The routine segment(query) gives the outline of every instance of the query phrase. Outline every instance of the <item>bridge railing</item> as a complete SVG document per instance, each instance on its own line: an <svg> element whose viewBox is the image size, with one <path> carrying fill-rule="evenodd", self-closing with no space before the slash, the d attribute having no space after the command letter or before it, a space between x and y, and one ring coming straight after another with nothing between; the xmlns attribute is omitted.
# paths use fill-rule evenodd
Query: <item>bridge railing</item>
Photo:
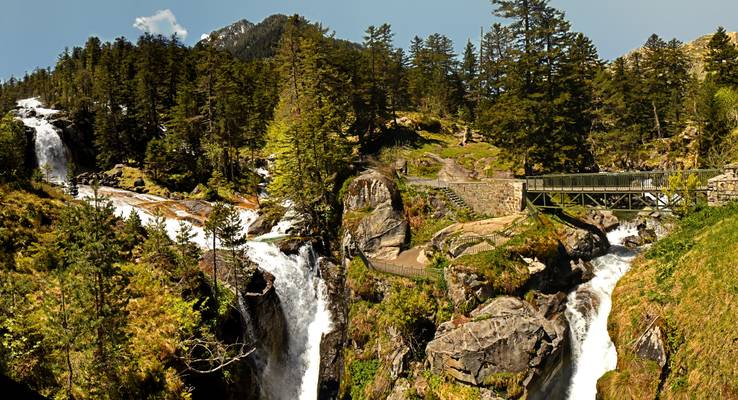
<svg viewBox="0 0 738 400"><path fill-rule="evenodd" d="M533 192L563 190L573 191L598 190L630 191L653 192L662 191L668 187L670 177L679 174L686 178L691 175L696 176L698 182L697 189L702 190L707 188L708 180L721 174L722 170L714 169L697 169L699 170L676 171L661 171L614 173L564 174L533 176L526 177L526 191Z"/></svg>

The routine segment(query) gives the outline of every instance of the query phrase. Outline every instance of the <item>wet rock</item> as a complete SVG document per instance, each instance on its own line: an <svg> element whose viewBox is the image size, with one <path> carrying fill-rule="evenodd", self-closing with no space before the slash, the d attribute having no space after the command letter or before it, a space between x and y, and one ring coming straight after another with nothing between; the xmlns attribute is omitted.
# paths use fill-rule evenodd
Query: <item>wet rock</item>
<svg viewBox="0 0 738 400"><path fill-rule="evenodd" d="M623 245L629 249L633 249L649 244L654 243L658 238L655 229L650 227L645 221L639 223L637 227L638 230L638 234L629 236L623 239Z"/></svg>
<svg viewBox="0 0 738 400"><path fill-rule="evenodd" d="M586 214L582 219L583 222L593 225L599 229L604 232L608 232L618 227L619 225L619 219L614 215L612 211L604 210L589 209Z"/></svg>
<svg viewBox="0 0 738 400"><path fill-rule="evenodd" d="M270 222L264 214L260 214L249 227L248 233L254 236L258 236L263 235L270 232L272 227Z"/></svg>
<svg viewBox="0 0 738 400"><path fill-rule="evenodd" d="M136 187L141 187L145 186L145 181L143 180L144 179L140 177L136 179L133 184L135 188Z"/></svg>
<svg viewBox="0 0 738 400"><path fill-rule="evenodd" d="M664 342L664 335L662 329L656 324L647 329L643 334L636 342L634 347L636 355L644 359L655 361L663 368L666 364L667 360L667 354Z"/></svg>
<svg viewBox="0 0 738 400"><path fill-rule="evenodd" d="M548 379L552 370L556 370L562 360L568 346L567 322L562 313L558 312L565 297L553 297L541 302L549 304L539 310L527 302L517 298L504 296L496 298L486 305L472 312L473 320L464 323L453 329L438 334L426 347L427 360L432 372L439 374L446 374L461 382L477 386L484 386L499 373L525 374L525 388L540 387L540 381ZM552 317L547 319L546 315L553 313Z"/></svg>
<svg viewBox="0 0 738 400"><path fill-rule="evenodd" d="M561 239L561 242L570 258L574 260L579 259L587 261L606 254L610 246L605 236L595 232L586 229L571 227L567 227Z"/></svg>
<svg viewBox="0 0 738 400"><path fill-rule="evenodd" d="M332 330L324 335L321 341L320 350L321 357L318 390L318 399L336 399L338 395L342 374L344 370L343 359L343 351L347 339L348 309L345 279L345 270L344 266L326 258L320 258L318 264L319 271L326 286L326 293L331 314Z"/></svg>
<svg viewBox="0 0 738 400"><path fill-rule="evenodd" d="M281 252L288 255L295 255L299 253L300 248L302 248L305 243L304 239L297 238L287 238L279 241L278 246Z"/></svg>

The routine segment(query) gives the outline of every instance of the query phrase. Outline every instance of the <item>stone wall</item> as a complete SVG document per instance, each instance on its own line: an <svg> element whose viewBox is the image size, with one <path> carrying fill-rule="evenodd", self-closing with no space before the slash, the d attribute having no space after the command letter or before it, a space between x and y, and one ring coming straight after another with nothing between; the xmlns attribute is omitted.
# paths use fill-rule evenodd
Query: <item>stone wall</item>
<svg viewBox="0 0 738 400"><path fill-rule="evenodd" d="M480 182L450 182L447 186L451 189L469 205L475 213L491 216L499 216L510 215L522 211L525 205L524 198L524 182L520 180L508 179L499 179Z"/></svg>
<svg viewBox="0 0 738 400"><path fill-rule="evenodd" d="M723 174L713 178L708 181L708 190L707 194L708 200L708 205L713 206L720 206L732 201L738 201L738 164L727 165L724 169L725 171Z"/></svg>

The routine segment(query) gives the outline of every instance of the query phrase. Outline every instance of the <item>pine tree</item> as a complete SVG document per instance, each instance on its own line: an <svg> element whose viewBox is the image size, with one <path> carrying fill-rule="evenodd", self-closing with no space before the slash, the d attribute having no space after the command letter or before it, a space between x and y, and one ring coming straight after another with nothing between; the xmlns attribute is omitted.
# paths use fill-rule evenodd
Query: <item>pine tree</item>
<svg viewBox="0 0 738 400"><path fill-rule="evenodd" d="M69 195L73 197L77 197L79 193L76 177L75 171L74 164L68 163L67 167L66 186L66 190Z"/></svg>
<svg viewBox="0 0 738 400"><path fill-rule="evenodd" d="M271 184L273 191L279 198L291 200L298 212L306 216L309 226L318 232L333 233L336 197L342 177L346 170L350 155L346 131L351 124L350 114L351 104L348 94L349 78L332 64L333 42L326 39L323 32L314 27L304 25L299 17L290 17L278 56L279 68L283 83L280 94L280 100L275 113L275 118L270 127L270 147L276 154L275 177Z"/></svg>
<svg viewBox="0 0 738 400"><path fill-rule="evenodd" d="M225 223L227 207L223 202L216 202L213 207L204 226L204 231L207 238L212 238L212 257L213 269L212 274L214 299L218 301L217 276L217 247L218 241L222 234L222 229Z"/></svg>
<svg viewBox="0 0 738 400"><path fill-rule="evenodd" d="M738 49L727 34L723 27L718 27L716 32L712 37L707 46L707 52L704 59L705 64L705 68L711 78L719 85L734 86L738 85Z"/></svg>

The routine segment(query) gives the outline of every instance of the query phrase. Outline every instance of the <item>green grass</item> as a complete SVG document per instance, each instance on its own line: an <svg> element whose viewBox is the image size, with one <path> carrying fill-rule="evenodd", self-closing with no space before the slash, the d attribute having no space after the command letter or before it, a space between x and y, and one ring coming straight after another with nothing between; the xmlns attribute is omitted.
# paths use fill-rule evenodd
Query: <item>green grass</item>
<svg viewBox="0 0 738 400"><path fill-rule="evenodd" d="M738 398L738 365L734 362L738 356L738 322L735 305L738 300L738 275L735 261L738 257L738 205L733 204L722 208L704 209L688 216L681 222L678 230L649 249L643 257L636 261L630 271L619 283L613 295L613 309L609 323L611 335L618 346L618 371L607 375L599 384L606 398L653 398L659 384L660 370L653 362L638 358L633 352L632 344L642 333L654 317L659 317L658 323L667 334L666 344L670 351L669 372L659 398Z"/></svg>
<svg viewBox="0 0 738 400"><path fill-rule="evenodd" d="M518 255L510 252L509 249L503 247L490 251L482 252L477 254L462 256L454 262L465 267L481 274L487 278L496 294L514 294L520 290L530 277L527 267L520 259Z"/></svg>
<svg viewBox="0 0 738 400"><path fill-rule="evenodd" d="M516 164L505 159L500 149L486 142L471 142L463 147L459 145L459 138L452 134L463 129L458 123L452 120L441 119L442 129L438 132L432 132L422 129L417 132L419 139L415 141L382 149L379 159L383 162L389 164L400 158L406 159L408 163L409 174L413 176L435 178L443 166L427 154L432 153L444 158L455 160L458 164L470 170L476 170L485 176L492 176L497 172L506 172L514 170ZM407 113L409 117L417 120L423 118L418 113Z"/></svg>

